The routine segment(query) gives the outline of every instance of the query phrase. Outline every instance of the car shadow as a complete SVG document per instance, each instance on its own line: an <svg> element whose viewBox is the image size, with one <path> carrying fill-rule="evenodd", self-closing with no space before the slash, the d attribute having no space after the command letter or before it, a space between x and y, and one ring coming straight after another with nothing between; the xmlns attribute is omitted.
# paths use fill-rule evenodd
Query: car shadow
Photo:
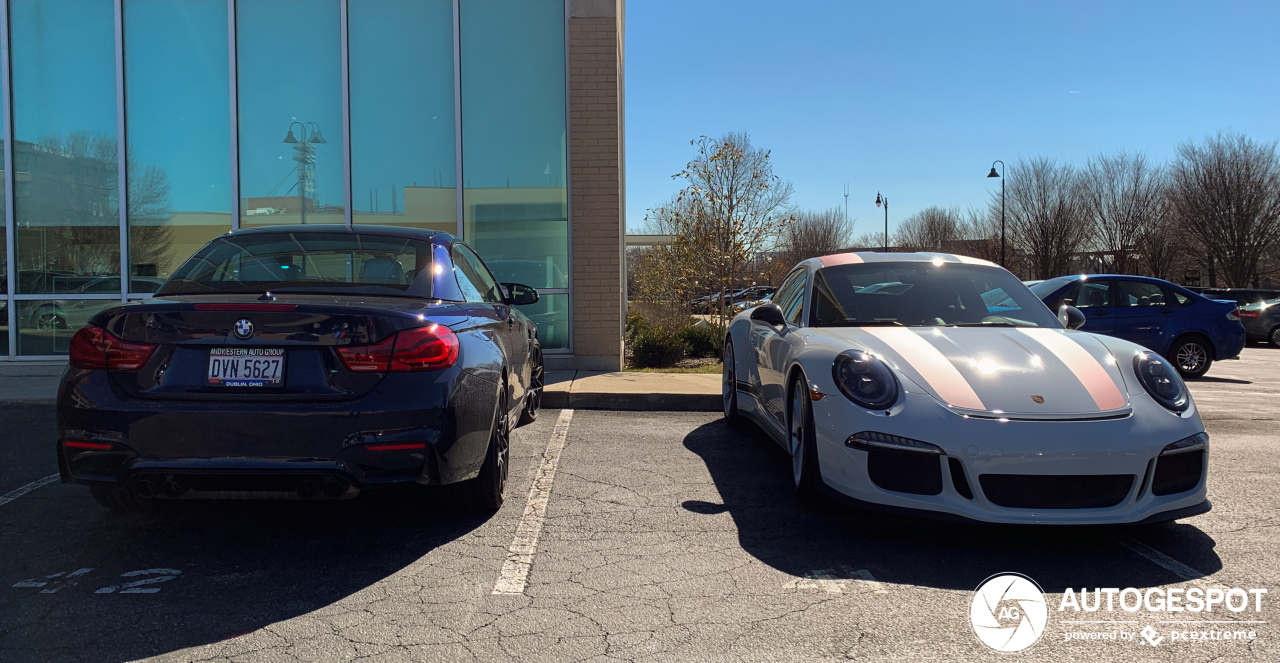
<svg viewBox="0 0 1280 663"><path fill-rule="evenodd" d="M1034 578L1046 591L1060 592L1067 587L1143 587L1182 582L1183 578L1132 551L1124 542L1155 541L1161 553L1193 566L1201 574L1210 574L1222 569L1211 537L1192 525L1173 523L1136 527L1049 527L1003 526L951 522L855 509L824 501L809 506L794 496L789 457L759 429L749 423L736 430L718 420L695 429L683 439L685 447L703 458L724 504L686 501L684 508L698 514L729 513L736 524L743 549L766 564L793 576L860 577L855 571L867 570L877 581L948 589L971 590L991 575L1012 570Z"/></svg>
<svg viewBox="0 0 1280 663"><path fill-rule="evenodd" d="M330 606L394 575L437 548L470 533L487 519L462 512L454 491L431 489L366 494L344 502L266 502L188 501L149 514L119 514L100 508L80 486L54 486L28 498L16 517L0 521L0 533L6 541L0 561L0 650L5 661L119 661L140 659L227 639ZM435 583L441 576L462 578L457 568L429 574ZM73 581L64 578L80 569L89 569Z"/></svg>
<svg viewBox="0 0 1280 663"><path fill-rule="evenodd" d="M1254 384L1251 380L1238 379L1232 378L1227 378L1208 376L1204 376L1195 379L1191 382L1227 383L1230 384Z"/></svg>

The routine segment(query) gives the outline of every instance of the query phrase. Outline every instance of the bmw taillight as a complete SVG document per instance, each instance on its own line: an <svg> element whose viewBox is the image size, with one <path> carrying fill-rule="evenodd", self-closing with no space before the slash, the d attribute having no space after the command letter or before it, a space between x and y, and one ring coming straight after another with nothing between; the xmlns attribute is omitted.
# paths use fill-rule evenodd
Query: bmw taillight
<svg viewBox="0 0 1280 663"><path fill-rule="evenodd" d="M437 325L400 331L378 343L368 345L338 347L337 351L347 369L356 372L405 372L430 370L450 367L456 362L459 344L457 337L448 327Z"/></svg>
<svg viewBox="0 0 1280 663"><path fill-rule="evenodd" d="M75 368L101 370L117 370L132 371L140 369L147 361L155 349L156 345L123 341L104 329L93 325L88 325L78 331L72 338L69 349L69 364Z"/></svg>

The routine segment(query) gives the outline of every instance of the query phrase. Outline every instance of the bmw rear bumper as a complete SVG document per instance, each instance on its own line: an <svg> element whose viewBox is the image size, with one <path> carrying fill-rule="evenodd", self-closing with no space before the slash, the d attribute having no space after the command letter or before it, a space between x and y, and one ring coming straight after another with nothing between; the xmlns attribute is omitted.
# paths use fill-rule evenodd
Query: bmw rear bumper
<svg viewBox="0 0 1280 663"><path fill-rule="evenodd" d="M391 484L431 484L456 482L476 475L488 441L495 384L452 368L435 374L389 374L370 394L350 400L309 402L155 400L131 398L115 387L106 373L95 371L69 372L59 392L57 453L63 482L84 484L132 486L150 480L160 489L167 482L177 483L178 492L279 492L334 497L367 488Z"/></svg>

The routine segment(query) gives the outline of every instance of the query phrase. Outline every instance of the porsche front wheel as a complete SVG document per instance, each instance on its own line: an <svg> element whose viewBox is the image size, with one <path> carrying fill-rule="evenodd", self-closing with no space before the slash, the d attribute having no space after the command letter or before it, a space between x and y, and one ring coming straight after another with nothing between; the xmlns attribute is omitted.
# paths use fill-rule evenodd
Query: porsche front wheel
<svg viewBox="0 0 1280 663"><path fill-rule="evenodd" d="M735 426L741 423L742 417L738 410L736 365L731 338L726 340L723 347L722 366L722 401L724 416L727 423Z"/></svg>
<svg viewBox="0 0 1280 663"><path fill-rule="evenodd" d="M802 376L793 382L791 389L790 404L788 410L788 438L792 472L796 493L801 499L810 500L818 496L821 479L816 449L812 407L804 378Z"/></svg>

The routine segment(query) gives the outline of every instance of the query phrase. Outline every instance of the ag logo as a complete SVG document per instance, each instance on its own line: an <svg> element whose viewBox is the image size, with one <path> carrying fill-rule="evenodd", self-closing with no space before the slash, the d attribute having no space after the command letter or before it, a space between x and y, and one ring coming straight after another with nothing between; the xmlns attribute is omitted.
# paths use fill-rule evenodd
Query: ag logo
<svg viewBox="0 0 1280 663"><path fill-rule="evenodd" d="M253 335L254 331L254 326L248 319L240 319L234 324L233 329L235 336L241 339L247 339Z"/></svg>
<svg viewBox="0 0 1280 663"><path fill-rule="evenodd" d="M1016 573L1002 573L990 577L976 589L972 600L970 617L972 627L979 640L994 650L1007 653L1021 651L1036 643L1041 636L1047 621L1047 607L1041 588L1031 579Z"/></svg>
<svg viewBox="0 0 1280 663"><path fill-rule="evenodd" d="M1043 404L1045 400L1043 396L1037 395L1031 395L1031 399L1038 404Z"/></svg>

